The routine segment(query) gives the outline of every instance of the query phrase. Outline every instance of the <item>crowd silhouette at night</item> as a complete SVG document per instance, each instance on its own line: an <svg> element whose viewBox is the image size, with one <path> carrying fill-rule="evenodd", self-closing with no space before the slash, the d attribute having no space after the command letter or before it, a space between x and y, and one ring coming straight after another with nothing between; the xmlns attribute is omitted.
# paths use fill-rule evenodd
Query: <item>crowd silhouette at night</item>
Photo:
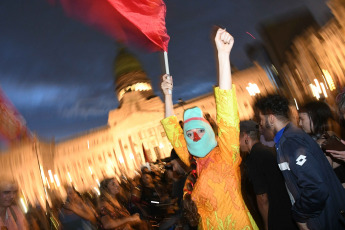
<svg viewBox="0 0 345 230"><path fill-rule="evenodd" d="M52 201L45 211L41 206L30 207L24 218L20 218L20 211L16 210L17 219L27 223L18 226L30 226L26 229L197 229L198 220L191 217L183 203L184 184L187 178L193 178L193 171L196 167L192 165L188 167L181 161L173 150L170 157L157 162L151 163L152 167L143 166L134 178L129 178L122 176L120 182L114 178L108 178L101 182L100 190L101 196L92 190L80 193L70 186L66 186L67 200L62 200L58 197L52 197ZM332 145L326 143L330 135L342 136L343 131L342 120L338 121L328 105L321 101L313 101L302 106L299 111L299 125L307 133L324 149L324 155L332 167L340 182L344 184L345 180L344 162L345 158L345 151L332 151ZM260 167L260 162L249 160L250 154L241 146L242 154L241 172L242 180L242 194L247 206L260 229L298 229L297 226L285 228L287 225L276 228L268 227L258 207L256 191L252 184L255 179L250 176L253 172L248 173L248 166L257 163ZM267 153L272 154L273 163L269 167L277 167L273 171L280 175L275 175L282 183L273 180L275 189L269 192L282 191L279 185L284 185L282 176L276 164L276 155L274 148L270 148L274 135L269 135L267 130L253 121L241 121L241 139L245 134L258 135L258 139L252 136L249 140L253 138L267 149ZM283 206L283 200L279 200L278 209L274 212L276 221L282 218L292 219L290 214L291 204L288 200ZM345 92L339 94L337 100L339 108L340 119L345 118ZM0 188L2 193L8 190L17 190L17 186L14 182L3 179ZM12 206L16 207L15 202L15 194L12 194ZM268 194L272 196L278 196L282 199L282 193L274 194ZM5 206L2 194L0 205ZM334 142L337 148L342 147L338 142ZM12 229L25 229L21 227ZM264 165L268 165L267 161Z"/></svg>
<svg viewBox="0 0 345 230"><path fill-rule="evenodd" d="M252 120L239 121L236 98L235 88L232 84L229 57L234 41L231 35L225 29L218 29L215 39L219 62L219 87L215 88L217 111L217 121L212 120L197 107L186 109L183 122L177 120L173 113L172 92L173 88L172 77L166 74L162 78L162 88L165 98L165 119L161 122L173 147L169 158L161 159L142 167L132 179L124 175L119 178L105 178L99 184L99 194L94 190L80 192L72 185L65 185L66 197L63 201L59 195L50 194L51 201L47 204L46 209L40 206L30 207L25 215L20 210L15 198L19 186L9 178L0 178L0 229L16 230L25 229L124 229L259 229L345 229L345 192L342 184L345 184L345 148L343 119L345 119L345 90L336 97L337 108L332 108L322 100L305 103L298 111L298 121L291 116L291 104L287 98L281 95L268 95L258 98L253 106L256 113Z"/></svg>

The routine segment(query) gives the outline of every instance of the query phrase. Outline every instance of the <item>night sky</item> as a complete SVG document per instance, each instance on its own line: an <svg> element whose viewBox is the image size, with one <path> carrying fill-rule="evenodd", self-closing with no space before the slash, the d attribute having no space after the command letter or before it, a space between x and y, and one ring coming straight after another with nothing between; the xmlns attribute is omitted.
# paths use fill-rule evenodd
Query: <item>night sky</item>
<svg viewBox="0 0 345 230"><path fill-rule="evenodd" d="M54 7L44 0L0 0L0 86L25 119L30 130L37 133L39 137L49 141L53 136L57 140L94 128L107 124L108 111L117 107L118 102L114 92L113 62L118 50L116 42L98 30L66 16L60 7ZM322 24L330 14L324 0L165 0L167 7L166 27L171 38L169 45L169 57L170 71L174 78L174 102L179 98L186 100L211 91L217 80L213 46L210 39L210 34L213 24L225 27L235 37L235 43L231 56L232 63L240 70L252 65L245 53L244 47L260 39L257 29L261 22L303 6L307 6L318 22ZM162 96L159 87L159 77L163 72L161 65L161 55L157 53L147 53L133 46L129 48L142 63L157 95ZM251 33L257 39L255 40L245 32Z"/></svg>

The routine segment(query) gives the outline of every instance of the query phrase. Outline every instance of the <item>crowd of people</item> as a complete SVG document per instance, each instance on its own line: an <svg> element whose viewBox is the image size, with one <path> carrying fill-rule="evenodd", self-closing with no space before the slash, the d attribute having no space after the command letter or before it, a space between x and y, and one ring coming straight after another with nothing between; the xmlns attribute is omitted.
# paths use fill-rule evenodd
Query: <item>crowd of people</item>
<svg viewBox="0 0 345 230"><path fill-rule="evenodd" d="M284 96L276 94L258 98L253 107L256 113L252 120L240 121L237 107L236 90L231 78L230 52L234 43L233 37L225 29L218 29L215 35L215 42L217 51L219 87L215 87L217 118L216 122L196 107L185 110L182 122L174 114L172 101L173 83L172 76L163 75L161 85L165 101L165 118L161 122L173 147L170 157L163 162L159 162L159 167L142 167L134 178L105 178L100 184L100 196L90 191L81 194L72 186L66 186L67 197L64 201L53 200L46 211L38 207L32 207L25 216L15 204L17 186L15 182L5 178L0 178L0 229L14 230L27 229L114 229L118 230L141 229L213 229L316 230L336 230L345 229L345 167L345 141L341 140L345 130L336 117L335 112L325 102L319 101L308 102L298 110L299 122L291 120L289 100ZM340 118L345 119L345 90L336 99Z"/></svg>
<svg viewBox="0 0 345 230"><path fill-rule="evenodd" d="M62 200L60 196L51 196L52 202L48 204L45 211L39 206L29 208L28 212L24 215L18 202L16 202L18 186L16 182L11 179L3 177L0 183L0 229L14 230L65 229L75 230L82 229L86 230L99 229L167 229L178 229L189 225L188 220L182 217L182 193L184 178L187 174L187 169L181 169L174 165L177 159L177 155L172 154L172 158L164 159L168 162L157 162L148 167L144 166L135 178L127 178L124 176L119 180L116 178L106 178L100 184L100 196L93 190L87 191L80 193L71 185L64 186L67 194L66 199ZM193 229L193 227L188 227L188 229Z"/></svg>

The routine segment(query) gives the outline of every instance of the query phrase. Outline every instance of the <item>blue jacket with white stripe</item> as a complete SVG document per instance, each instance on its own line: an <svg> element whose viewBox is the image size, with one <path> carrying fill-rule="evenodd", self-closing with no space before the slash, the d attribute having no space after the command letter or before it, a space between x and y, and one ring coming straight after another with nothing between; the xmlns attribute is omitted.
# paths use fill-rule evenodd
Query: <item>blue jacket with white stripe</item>
<svg viewBox="0 0 345 230"><path fill-rule="evenodd" d="M277 159L279 167L283 174L292 203L292 215L296 222L307 223L310 230L336 230L345 229L345 191L335 174L323 152L316 142L306 133L291 123L289 123L286 127L279 141L276 146L277 152Z"/></svg>

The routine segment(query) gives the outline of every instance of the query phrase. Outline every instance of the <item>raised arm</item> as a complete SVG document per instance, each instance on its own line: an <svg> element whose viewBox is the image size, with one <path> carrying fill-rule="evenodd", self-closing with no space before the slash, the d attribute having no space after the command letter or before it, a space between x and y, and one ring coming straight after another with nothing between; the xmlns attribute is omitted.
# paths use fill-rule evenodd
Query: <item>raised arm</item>
<svg viewBox="0 0 345 230"><path fill-rule="evenodd" d="M174 115L173 107L172 94L173 84L172 77L169 75L165 74L164 76L163 74L162 80L161 87L165 97L165 118L170 116Z"/></svg>
<svg viewBox="0 0 345 230"><path fill-rule="evenodd" d="M172 77L166 74L162 78L161 88L164 94L165 98L165 118L161 122L168 138L173 147L181 160L188 166L190 165L189 158L189 153L187 149L186 142L184 138L183 131L179 124L177 119L174 115L173 107L172 94L173 84Z"/></svg>
<svg viewBox="0 0 345 230"><path fill-rule="evenodd" d="M236 95L236 89L232 85L232 80L230 64L230 53L234 43L233 37L224 29L218 29L215 38L215 42L218 54L219 80L219 87L215 87L215 95L217 110L218 139L218 144L221 150L222 156L235 167L239 166L241 160L239 152L239 119Z"/></svg>
<svg viewBox="0 0 345 230"><path fill-rule="evenodd" d="M233 46L234 42L234 40L232 36L224 29L218 29L218 30L215 37L215 42L218 53L219 71L219 88L221 89L228 90L232 89L231 69L230 62L230 52Z"/></svg>

